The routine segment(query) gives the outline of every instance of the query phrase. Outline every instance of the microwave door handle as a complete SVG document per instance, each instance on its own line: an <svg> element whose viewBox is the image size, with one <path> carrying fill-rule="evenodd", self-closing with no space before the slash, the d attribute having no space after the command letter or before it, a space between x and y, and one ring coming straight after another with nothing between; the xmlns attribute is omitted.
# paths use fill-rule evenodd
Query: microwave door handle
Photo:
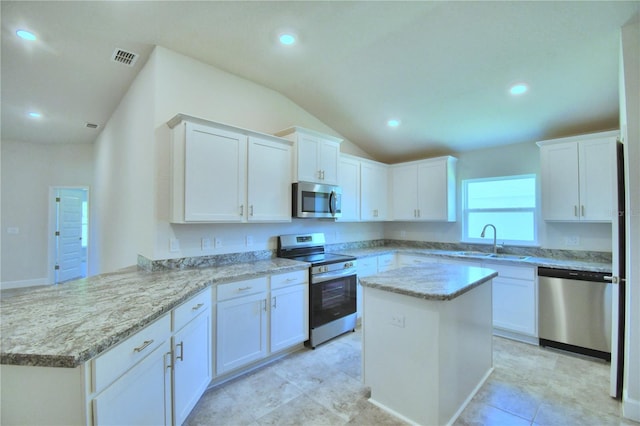
<svg viewBox="0 0 640 426"><path fill-rule="evenodd" d="M331 191L329 201L329 206L330 214L333 216L335 216L336 204L337 203L336 198L336 193L335 191Z"/></svg>

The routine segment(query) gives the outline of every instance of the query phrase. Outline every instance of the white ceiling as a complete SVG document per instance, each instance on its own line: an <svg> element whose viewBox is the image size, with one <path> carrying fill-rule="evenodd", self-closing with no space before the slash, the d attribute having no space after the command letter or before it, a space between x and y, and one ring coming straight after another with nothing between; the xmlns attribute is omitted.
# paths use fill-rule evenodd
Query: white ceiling
<svg viewBox="0 0 640 426"><path fill-rule="evenodd" d="M294 2L128 1L101 2L1 1L2 36L2 139L43 143L92 143L156 45L161 45L276 90L381 161L393 161L615 128L618 122L618 68L619 28L640 11L640 1L622 2L497 2L355 1ZM133 69L109 60L116 47L141 55ZM300 41L290 48L278 45L276 37L284 28L297 32ZM510 84L524 80L532 87L529 93L517 98L507 94ZM14 36L18 28L31 29L40 39L30 44ZM394 117L403 121L398 129L388 129L385 121ZM25 115L32 108L44 113L38 121ZM98 130L86 129L85 122L100 124Z"/></svg>

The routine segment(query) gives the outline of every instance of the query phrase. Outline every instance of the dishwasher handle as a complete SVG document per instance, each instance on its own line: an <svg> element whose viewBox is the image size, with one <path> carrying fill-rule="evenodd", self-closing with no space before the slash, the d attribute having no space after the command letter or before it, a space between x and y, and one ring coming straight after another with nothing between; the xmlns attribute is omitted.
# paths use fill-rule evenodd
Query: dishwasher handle
<svg viewBox="0 0 640 426"><path fill-rule="evenodd" d="M611 282L605 278L610 275L610 273L587 271L582 271L566 269L561 269L542 267L538 267L538 277L547 277L569 279L582 281L601 282Z"/></svg>

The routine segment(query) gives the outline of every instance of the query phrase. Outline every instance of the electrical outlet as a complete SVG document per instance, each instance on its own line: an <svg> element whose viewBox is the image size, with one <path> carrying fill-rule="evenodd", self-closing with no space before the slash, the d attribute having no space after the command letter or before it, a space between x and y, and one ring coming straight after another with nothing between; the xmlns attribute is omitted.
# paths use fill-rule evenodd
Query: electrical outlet
<svg viewBox="0 0 640 426"><path fill-rule="evenodd" d="M405 316L403 315L392 315L390 320L390 324L397 327L402 328L406 327L405 326Z"/></svg>
<svg viewBox="0 0 640 426"><path fill-rule="evenodd" d="M248 235L245 238L246 242L246 246L252 246L254 242L253 237L254 236Z"/></svg>
<svg viewBox="0 0 640 426"><path fill-rule="evenodd" d="M176 252L180 251L180 245L179 240L175 238L171 238L169 241L169 248L170 252Z"/></svg>
<svg viewBox="0 0 640 426"><path fill-rule="evenodd" d="M569 236L565 237L565 244L568 246L576 246L580 245L580 237L578 236Z"/></svg>
<svg viewBox="0 0 640 426"><path fill-rule="evenodd" d="M216 237L215 239L214 237L214 242L215 248L220 248L224 245L223 244L222 238Z"/></svg>
<svg viewBox="0 0 640 426"><path fill-rule="evenodd" d="M406 238L407 232L405 230L401 230L400 233L400 237L402 238Z"/></svg>
<svg viewBox="0 0 640 426"><path fill-rule="evenodd" d="M206 250L210 250L211 248L211 239L207 237L202 237L201 242L201 248L203 251Z"/></svg>

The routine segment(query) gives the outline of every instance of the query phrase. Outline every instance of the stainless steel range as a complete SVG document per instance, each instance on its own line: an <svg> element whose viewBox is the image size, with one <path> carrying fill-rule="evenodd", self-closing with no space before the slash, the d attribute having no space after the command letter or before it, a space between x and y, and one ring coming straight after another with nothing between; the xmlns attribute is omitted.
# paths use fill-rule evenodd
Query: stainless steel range
<svg viewBox="0 0 640 426"><path fill-rule="evenodd" d="M311 263L309 280L310 286L309 300L310 326L309 340L305 343L312 348L335 337L348 331L354 331L356 324L356 290L357 278L356 271L357 265L355 257L337 254L325 253L325 239L322 233L282 235L278 237L278 247L277 256Z"/></svg>

